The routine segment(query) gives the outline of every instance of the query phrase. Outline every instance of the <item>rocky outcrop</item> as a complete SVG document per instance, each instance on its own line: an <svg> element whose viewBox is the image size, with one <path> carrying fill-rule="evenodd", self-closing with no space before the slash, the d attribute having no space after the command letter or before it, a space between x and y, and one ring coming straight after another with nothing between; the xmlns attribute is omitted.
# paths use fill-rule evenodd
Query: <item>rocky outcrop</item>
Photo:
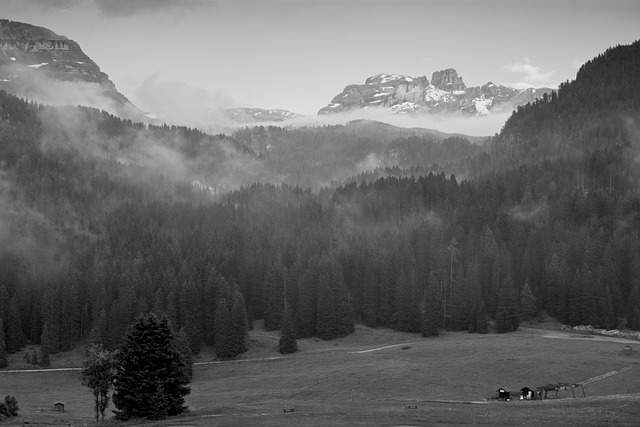
<svg viewBox="0 0 640 427"><path fill-rule="evenodd" d="M453 113L461 113L467 115L487 115L494 111L510 111L551 91L549 88L519 90L494 84L490 82L482 86L468 88L454 69L446 69L432 73L431 83L425 76L417 78L398 74L380 74L367 78L364 84L353 84L345 87L343 91L332 99L331 103L320 110L317 114L330 114L362 108L372 108L377 107L386 108L396 114Z"/></svg>
<svg viewBox="0 0 640 427"><path fill-rule="evenodd" d="M438 71L434 72L432 76L431 83L435 88L448 91L466 91L466 86L464 83L462 78L458 76L456 69L445 69L447 70Z"/></svg>
<svg viewBox="0 0 640 427"><path fill-rule="evenodd" d="M0 89L44 103L56 103L56 84L64 83L68 86L61 86L60 91L65 92L61 97L65 103L83 105L106 109L123 117L139 120L144 119L144 115L122 94L116 89L115 85L93 60L87 56L76 42L47 29L24 23L0 19ZM76 87L75 92L68 83L86 84L82 87ZM73 93L79 94L74 98Z"/></svg>

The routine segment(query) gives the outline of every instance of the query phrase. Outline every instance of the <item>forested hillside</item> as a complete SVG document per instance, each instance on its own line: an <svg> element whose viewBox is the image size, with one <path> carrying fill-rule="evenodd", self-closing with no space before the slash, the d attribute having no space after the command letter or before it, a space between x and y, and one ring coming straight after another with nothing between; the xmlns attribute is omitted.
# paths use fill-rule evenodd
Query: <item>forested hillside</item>
<svg viewBox="0 0 640 427"><path fill-rule="evenodd" d="M211 137L186 128L144 127L92 110L81 109L81 126L60 126L58 132L42 131L79 114L75 109L56 109L30 104L0 92L0 203L2 250L0 257L0 322L7 351L16 352L28 342L41 343L50 352L65 351L88 336L114 349L138 312L165 312L176 330L184 329L193 350L213 344L219 357L234 357L246 350L246 332L254 320L263 318L266 329L280 329L286 307L292 309L297 336L330 339L351 333L355 322L432 335L443 329L487 333L489 320L500 333L517 329L520 321L535 317L542 309L568 324L640 330L640 182L637 153L640 104L638 79L626 79L639 70L637 44L615 48L582 67L576 82L566 83L557 94L517 110L490 144L490 154L456 137L439 143L412 135L394 143L439 155L441 165L379 170L318 191L281 183L273 176L296 173L297 158L279 157L267 148L271 137L283 146L299 142L310 150L322 150L323 132L310 130L254 129L232 137ZM253 183L216 195L215 181L230 176L249 182L267 175L277 183ZM345 153L371 143L394 144L367 136L324 147ZM607 102L571 101L586 89L594 100L604 93L620 93ZM589 75L615 75L622 65L622 74L589 87ZM459 167L475 179L458 178L447 169ZM232 166L250 165L240 176ZM454 156L465 151L466 160ZM206 185L194 183L201 176Z"/></svg>

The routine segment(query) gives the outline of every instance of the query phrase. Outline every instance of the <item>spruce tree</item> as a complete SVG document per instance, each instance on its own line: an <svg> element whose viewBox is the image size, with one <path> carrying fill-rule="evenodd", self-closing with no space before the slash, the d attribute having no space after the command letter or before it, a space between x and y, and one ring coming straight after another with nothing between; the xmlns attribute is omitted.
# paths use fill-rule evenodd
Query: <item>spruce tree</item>
<svg viewBox="0 0 640 427"><path fill-rule="evenodd" d="M396 284L397 289L396 304L396 310L392 317L392 320L395 330L405 332L419 332L421 329L421 318L418 300L414 294L413 277L413 271L408 278L401 269Z"/></svg>
<svg viewBox="0 0 640 427"><path fill-rule="evenodd" d="M228 305L226 299L220 299L217 305L215 315L215 352L217 357L225 359L234 357L236 354L234 353L233 344L231 320Z"/></svg>
<svg viewBox="0 0 640 427"><path fill-rule="evenodd" d="M311 269L307 269L303 274L298 284L298 305L296 315L296 330L298 338L308 338L314 336L316 332L317 291L316 284L316 279L314 274Z"/></svg>
<svg viewBox="0 0 640 427"><path fill-rule="evenodd" d="M234 282L231 287L232 297L232 305L230 308L230 330L232 346L232 351L235 356L247 351L247 345L246 343L248 334L247 315L244 301L238 285Z"/></svg>
<svg viewBox="0 0 640 427"><path fill-rule="evenodd" d="M43 329L41 338L40 349L39 366L45 367L50 366L50 362L49 357L51 345L50 328L48 323L45 323Z"/></svg>
<svg viewBox="0 0 640 427"><path fill-rule="evenodd" d="M528 280L526 280L520 295L520 310L521 316L523 320L530 320L534 318L537 314L538 310L537 303L536 299L531 290Z"/></svg>
<svg viewBox="0 0 640 427"><path fill-rule="evenodd" d="M480 300L480 305L477 311L476 332L480 334L488 334L488 325L486 309L485 305L484 300Z"/></svg>
<svg viewBox="0 0 640 427"><path fill-rule="evenodd" d="M7 357L7 352L4 335L3 328L3 322L1 317L0 320L0 369L8 366Z"/></svg>
<svg viewBox="0 0 640 427"><path fill-rule="evenodd" d="M288 354L297 352L298 350L296 338L296 334L294 329L293 318L290 308L287 303L283 317L283 325L282 325L279 343L279 352L283 354Z"/></svg>
<svg viewBox="0 0 640 427"><path fill-rule="evenodd" d="M158 317L153 313L146 315L140 315L135 323L130 328L116 354L115 360L117 367L114 383L113 401L117 409L116 414L119 419L142 418L155 418L158 413L169 416L177 415L185 411L184 397L190 392L186 363L184 358L177 349L171 325L166 316ZM162 409L156 406L163 405ZM157 396L160 390L161 396Z"/></svg>
<svg viewBox="0 0 640 427"><path fill-rule="evenodd" d="M499 290L498 302L496 310L496 319L497 332L502 333L509 332L517 330L519 326L519 316L517 299L515 290L513 287L513 283L510 277L507 277L502 283Z"/></svg>
<svg viewBox="0 0 640 427"><path fill-rule="evenodd" d="M183 357L185 362L185 369L188 379L190 380L192 379L193 371L192 367L193 361L193 357L191 348L185 328L181 327L179 331L174 335L175 339L175 344L176 348L180 353Z"/></svg>
<svg viewBox="0 0 640 427"><path fill-rule="evenodd" d="M627 328L635 330L640 330L640 280L635 278L628 298L626 314L627 320Z"/></svg>
<svg viewBox="0 0 640 427"><path fill-rule="evenodd" d="M439 292L433 285L429 285L423 297L423 304L424 309L422 318L421 329L421 333L423 337L430 337L437 336L439 333L438 321L439 315Z"/></svg>

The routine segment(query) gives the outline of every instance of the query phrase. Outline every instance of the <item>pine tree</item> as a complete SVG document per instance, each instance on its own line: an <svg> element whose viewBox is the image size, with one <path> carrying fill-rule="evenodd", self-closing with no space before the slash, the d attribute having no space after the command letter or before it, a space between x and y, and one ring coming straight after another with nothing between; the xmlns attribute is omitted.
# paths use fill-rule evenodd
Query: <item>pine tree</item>
<svg viewBox="0 0 640 427"><path fill-rule="evenodd" d="M538 311L537 302L535 297L529 286L528 280L526 280L521 292L520 299L520 310L521 316L523 320L531 320L537 315Z"/></svg>
<svg viewBox="0 0 640 427"><path fill-rule="evenodd" d="M193 365L193 357L190 344L184 327L183 325L178 332L174 334L175 342L175 346L178 351L182 356L185 362L185 368L189 381L191 381L193 374L192 363Z"/></svg>
<svg viewBox="0 0 640 427"><path fill-rule="evenodd" d="M183 357L177 349L171 325L166 316L158 317L153 313L146 315L140 315L135 323L130 328L116 354L117 371L115 375L113 401L117 409L116 414L119 419L146 418L154 417L159 413L169 416L177 415L185 411L184 398L190 391L186 363ZM157 405L164 406L159 409Z"/></svg>
<svg viewBox="0 0 640 427"><path fill-rule="evenodd" d="M3 322L2 318L0 316L0 369L8 366L7 357L7 352L4 335Z"/></svg>
<svg viewBox="0 0 640 427"><path fill-rule="evenodd" d="M485 305L484 300L480 300L480 305L477 311L476 332L480 334L488 334L488 325L486 309Z"/></svg>
<svg viewBox="0 0 640 427"><path fill-rule="evenodd" d="M316 284L316 279L311 269L307 269L303 274L298 284L298 304L296 314L296 330L298 338L308 338L314 336L316 332L317 291Z"/></svg>
<svg viewBox="0 0 640 427"><path fill-rule="evenodd" d="M14 353L20 350L25 345L26 339L23 332L21 318L19 310L19 305L16 294L10 300L8 317L6 331L6 345L8 353Z"/></svg>
<svg viewBox="0 0 640 427"><path fill-rule="evenodd" d="M430 337L437 336L439 333L438 321L439 317L439 308L440 304L439 297L439 293L435 283L429 280L429 284L423 298L423 306L424 308L421 327L421 332L423 337Z"/></svg>
<svg viewBox="0 0 640 427"><path fill-rule="evenodd" d="M372 327L378 326L378 282L374 276L374 270L373 265L370 265L365 268L363 295L363 306L362 308L364 321L367 326Z"/></svg>
<svg viewBox="0 0 640 427"><path fill-rule="evenodd" d="M628 299L626 314L627 318L627 328L635 330L640 330L640 281L636 278L633 283Z"/></svg>
<svg viewBox="0 0 640 427"><path fill-rule="evenodd" d="M227 303L226 299L220 299L217 304L215 316L215 351L217 357L225 359L234 357L235 355L233 348L230 312Z"/></svg>
<svg viewBox="0 0 640 427"><path fill-rule="evenodd" d="M397 288L396 307L396 311L392 318L395 330L405 332L419 332L421 329L421 319L418 301L414 294L413 277L413 272L408 279L403 270L401 270L396 283Z"/></svg>
<svg viewBox="0 0 640 427"><path fill-rule="evenodd" d="M235 356L247 351L247 346L246 342L248 334L247 315L244 301L238 285L234 282L231 287L232 296L232 304L230 308L230 330L232 345L232 351Z"/></svg>
<svg viewBox="0 0 640 427"><path fill-rule="evenodd" d="M50 362L49 357L51 345L50 331L49 324L45 322L43 329L41 338L40 349L39 366L45 367L50 366Z"/></svg>
<svg viewBox="0 0 640 427"><path fill-rule="evenodd" d="M293 318L290 307L287 304L283 317L283 325L282 325L279 343L279 352L283 354L288 354L297 352L298 350L296 338L296 334L294 329Z"/></svg>
<svg viewBox="0 0 640 427"><path fill-rule="evenodd" d="M502 283L500 287L495 319L498 333L503 333L517 330L519 326L519 318L517 298L515 289L513 287L513 283L510 277L507 277Z"/></svg>

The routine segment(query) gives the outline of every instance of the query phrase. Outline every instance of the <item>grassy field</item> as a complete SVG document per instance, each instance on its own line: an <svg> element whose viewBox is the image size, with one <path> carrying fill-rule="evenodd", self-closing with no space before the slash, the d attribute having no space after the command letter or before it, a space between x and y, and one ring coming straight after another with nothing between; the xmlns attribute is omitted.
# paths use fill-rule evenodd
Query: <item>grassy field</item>
<svg viewBox="0 0 640 427"><path fill-rule="evenodd" d="M300 353L284 357L277 353L278 334L257 328L251 334L251 350L238 361L218 362L210 351L204 351L196 360L191 394L186 398L191 411L185 416L149 425L291 426L362 425L448 425L452 424L519 425L549 424L592 425L640 425L640 343L530 328L506 335L490 334L445 333L434 339L359 326L351 336L327 342L311 339L299 340ZM0 396L15 394L21 409L15 424L83 424L91 422L93 415L92 398L87 389L81 386L79 371L0 374ZM490 400L500 386L515 391L526 386L531 387L560 382L576 383L619 370L625 371L590 383L584 387L586 398L578 388L574 399L570 390L560 390L557 400L499 402ZM53 364L68 365L78 356L61 355ZM53 401L66 403L66 413L51 412ZM622 350L628 342L635 350L629 355Z"/></svg>

